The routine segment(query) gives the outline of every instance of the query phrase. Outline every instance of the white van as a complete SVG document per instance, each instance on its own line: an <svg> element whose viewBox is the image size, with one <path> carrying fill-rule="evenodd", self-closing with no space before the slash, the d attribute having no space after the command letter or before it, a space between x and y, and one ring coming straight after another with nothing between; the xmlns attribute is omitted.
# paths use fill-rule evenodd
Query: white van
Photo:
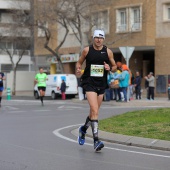
<svg viewBox="0 0 170 170"><path fill-rule="evenodd" d="M77 79L75 75L73 74L55 74L51 75L47 75L48 79L46 82L46 91L45 96L51 96L52 99L56 99L57 97L61 95L60 87L62 82L63 79L66 83L66 90L65 94L68 95L72 96L70 97L76 97L74 96L78 94L78 88ZM34 95L35 99L38 99L39 97L39 92L37 86L38 85L35 85L34 90Z"/></svg>

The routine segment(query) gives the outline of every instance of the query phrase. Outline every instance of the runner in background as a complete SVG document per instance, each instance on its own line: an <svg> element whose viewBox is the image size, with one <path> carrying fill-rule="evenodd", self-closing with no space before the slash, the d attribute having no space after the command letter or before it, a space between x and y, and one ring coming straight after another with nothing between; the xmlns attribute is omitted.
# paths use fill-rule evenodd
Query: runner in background
<svg viewBox="0 0 170 170"><path fill-rule="evenodd" d="M4 89L3 82L3 80L6 80L6 78L3 72L0 72L0 108L1 106L2 94Z"/></svg>
<svg viewBox="0 0 170 170"><path fill-rule="evenodd" d="M35 83L37 83L38 88L40 96L40 98L42 106L44 106L43 99L45 95L46 87L46 80L48 80L47 77L46 73L44 73L44 71L42 67L39 68L39 73L36 74L35 79Z"/></svg>

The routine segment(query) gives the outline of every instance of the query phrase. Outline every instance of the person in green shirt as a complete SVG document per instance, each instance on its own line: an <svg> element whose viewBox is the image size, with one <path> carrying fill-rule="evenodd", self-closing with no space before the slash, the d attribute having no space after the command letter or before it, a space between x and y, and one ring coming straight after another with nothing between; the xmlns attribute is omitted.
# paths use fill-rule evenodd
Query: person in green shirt
<svg viewBox="0 0 170 170"><path fill-rule="evenodd" d="M42 67L39 68L39 73L36 74L35 79L35 83L37 83L38 88L40 95L40 99L43 107L44 104L43 103L43 97L45 96L46 86L46 80L48 80L47 77L46 73L44 73L44 71Z"/></svg>

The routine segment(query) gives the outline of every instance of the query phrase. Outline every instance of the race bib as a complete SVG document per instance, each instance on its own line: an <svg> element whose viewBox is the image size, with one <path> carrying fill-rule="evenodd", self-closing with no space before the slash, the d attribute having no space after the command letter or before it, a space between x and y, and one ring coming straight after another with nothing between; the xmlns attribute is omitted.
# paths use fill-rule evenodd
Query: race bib
<svg viewBox="0 0 170 170"><path fill-rule="evenodd" d="M90 76L95 77L103 77L104 71L104 65L91 65L91 67Z"/></svg>

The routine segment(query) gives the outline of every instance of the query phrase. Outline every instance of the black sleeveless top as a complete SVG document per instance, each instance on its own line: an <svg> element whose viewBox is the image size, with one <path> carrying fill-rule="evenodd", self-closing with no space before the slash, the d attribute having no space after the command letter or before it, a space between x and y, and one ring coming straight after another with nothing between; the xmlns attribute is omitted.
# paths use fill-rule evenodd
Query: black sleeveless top
<svg viewBox="0 0 170 170"><path fill-rule="evenodd" d="M95 50L93 46L94 45L90 45L89 47L89 51L86 57L86 67L82 76L82 86L89 84L98 88L102 89L106 89L108 87L107 82L107 72L109 72L104 69L104 63L105 61L108 65L109 64L109 60L107 51L107 47L105 46L100 50ZM97 70L97 72L104 72L103 73L102 77L101 75L99 76L92 75L92 70L95 68L96 64L98 68L99 67ZM103 71L100 69L100 65L102 69L102 65L103 67Z"/></svg>

